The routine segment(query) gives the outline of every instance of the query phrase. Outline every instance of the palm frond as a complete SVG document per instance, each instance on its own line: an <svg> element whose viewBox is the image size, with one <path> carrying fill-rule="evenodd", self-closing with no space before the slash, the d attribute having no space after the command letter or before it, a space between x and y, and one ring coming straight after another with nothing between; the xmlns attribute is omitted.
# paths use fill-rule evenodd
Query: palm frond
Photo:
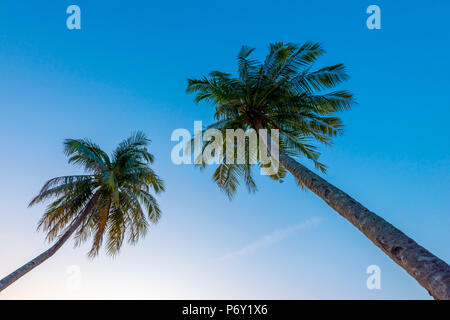
<svg viewBox="0 0 450 320"><path fill-rule="evenodd" d="M34 205L48 199L54 199L47 208L38 225L38 229L42 229L47 232L47 240L53 241L65 233L82 214L83 220L75 232L76 246L92 238L92 245L88 255L92 257L98 255L100 249L106 240L105 246L108 254L114 255L118 253L127 234L131 244L136 243L141 236L145 235L149 222L155 223L159 220L161 213L157 200L150 193L151 189L156 193L164 192L164 181L148 166L154 161L154 157L147 148L150 141L143 132L138 131L120 143L113 152L111 158L96 144L87 139L65 139L65 153L69 158L69 163L80 165L90 174L82 175L55 177L46 182L37 196L32 199L30 206Z"/></svg>
<svg viewBox="0 0 450 320"><path fill-rule="evenodd" d="M266 129L278 129L280 133L279 151L294 157L303 157L313 162L318 170L325 171L326 166L319 161L319 152L315 142L331 145L333 137L343 133L343 123L334 113L349 110L355 103L353 96L348 90L337 90L328 92L348 79L348 75L343 64L336 64L313 70L313 64L325 51L319 43L307 42L301 45L290 43L277 42L270 45L268 54L262 63L250 58L254 49L243 46L238 54L238 68L236 77L224 72L214 71L199 79L188 79L187 93L194 93L196 102L205 101L211 103L215 108L214 117L217 121L204 129L214 128L225 134L227 129L255 129L262 126ZM231 199L242 180L250 191L256 190L250 168L255 165L265 171L270 166L259 163L239 165L222 161L213 174L213 180ZM282 181L286 173L285 168L280 167L279 172L270 176L273 179ZM197 158L200 168L204 168L206 164L201 154ZM202 150L208 147L212 142L202 142Z"/></svg>

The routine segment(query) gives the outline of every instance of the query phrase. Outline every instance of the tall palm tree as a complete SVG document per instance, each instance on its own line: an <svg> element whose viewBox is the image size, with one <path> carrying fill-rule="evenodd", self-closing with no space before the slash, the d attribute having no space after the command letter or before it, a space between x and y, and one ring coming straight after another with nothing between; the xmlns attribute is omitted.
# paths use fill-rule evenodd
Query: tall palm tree
<svg viewBox="0 0 450 320"><path fill-rule="evenodd" d="M320 44L308 42L302 45L278 43L271 44L269 52L264 61L260 62L249 57L254 49L243 46L238 55L238 76L234 77L227 73L215 71L200 79L188 79L187 93L196 93L196 102L205 101L214 104L216 121L205 129L215 128L225 134L227 129L240 129L244 130L279 129L279 157L280 171L271 175L274 180L283 178L288 170L295 178L300 186L308 188L356 227L378 247L419 282L435 299L450 299L450 266L428 251L385 220L369 210L345 193L294 159L303 156L312 161L317 169L325 171L326 166L318 161L319 153L314 141L330 145L331 138L341 133L343 128L341 120L335 116L336 112L350 109L354 101L351 93L347 91L328 91L348 78L343 64L332 65L313 71L311 66L324 52ZM226 155L223 151L222 162L214 173L213 178L219 187L231 198L239 185L239 179L243 180L249 191L256 191L256 186L252 176L250 160L243 164L226 164ZM270 153L270 139L266 146ZM203 148L210 142L205 142Z"/></svg>
<svg viewBox="0 0 450 320"><path fill-rule="evenodd" d="M94 143L86 139L65 139L65 153L69 158L69 162L83 167L87 174L83 175L56 177L50 180L45 184L39 194L31 201L30 206L51 198L56 198L48 207L40 221L38 227L47 232L47 237L49 241L57 240L53 246L0 281L0 291L1 291L52 256L74 233L77 246L92 237L92 246L88 254L92 258L98 254L104 239L107 253L114 256L119 252L125 238L131 244L135 244L141 237L145 235L149 226L149 222L156 223L160 217L161 212L157 201L151 193L151 189L156 193L164 192L164 183L148 165L154 162L154 157L146 148L150 142L142 132L137 132L119 144L110 157Z"/></svg>

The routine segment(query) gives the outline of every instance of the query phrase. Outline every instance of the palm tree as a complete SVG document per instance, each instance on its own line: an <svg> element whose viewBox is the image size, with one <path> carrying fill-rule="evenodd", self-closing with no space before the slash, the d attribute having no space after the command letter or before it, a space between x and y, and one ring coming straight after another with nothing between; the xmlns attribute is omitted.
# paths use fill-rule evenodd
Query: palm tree
<svg viewBox="0 0 450 320"><path fill-rule="evenodd" d="M76 245L85 242L88 238L92 238L92 246L88 254L92 258L98 254L104 239L107 253L113 256L118 254L125 237L130 244L135 244L140 238L146 234L150 222L155 223L159 220L161 212L157 201L150 192L161 193L164 189L164 183L148 165L154 162L154 157L146 148L150 142L142 132L137 132L119 144L112 154L111 158L96 144L86 139L65 139L65 153L69 158L69 162L83 167L87 174L81 175L57 177L50 180L45 184L40 192L28 205L32 206L50 198L56 198L48 207L40 221L38 228L45 230L49 241L57 240L53 246L0 281L0 292L4 289L49 258L75 233Z"/></svg>
<svg viewBox="0 0 450 320"><path fill-rule="evenodd" d="M342 121L333 114L337 112L350 109L354 101L351 93L347 91L329 91L348 77L343 64L338 64L321 68L315 71L311 70L313 64L324 52L320 44L308 42L302 45L278 43L271 44L269 53L262 63L249 57L254 49L243 46L238 55L238 76L234 77L227 73L215 71L199 79L188 79L187 93L196 93L196 102L205 101L214 105L216 122L207 127L219 130L223 135L229 129L256 130L260 136L259 129L279 129L279 157L280 171L271 175L274 180L282 179L288 171L294 176L300 186L308 188L356 227L377 246L412 276L436 299L450 299L450 266L434 255L386 221L294 159L303 156L312 161L317 169L325 172L326 166L318 161L319 155L315 141L329 145L333 137L342 133ZM231 198L236 191L241 178L251 193L257 189L251 172L252 166L249 161L243 164L226 163L226 155L223 151L222 160L212 177L219 187ZM270 153L271 140L265 146ZM205 142L203 148L210 142ZM204 162L199 166L205 166Z"/></svg>

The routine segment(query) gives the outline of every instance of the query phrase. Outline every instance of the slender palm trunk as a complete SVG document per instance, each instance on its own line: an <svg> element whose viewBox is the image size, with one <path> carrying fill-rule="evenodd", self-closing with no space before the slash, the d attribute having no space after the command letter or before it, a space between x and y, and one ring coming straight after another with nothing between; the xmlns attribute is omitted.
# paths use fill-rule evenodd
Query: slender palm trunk
<svg viewBox="0 0 450 320"><path fill-rule="evenodd" d="M95 194L91 199L84 210L74 222L70 226L54 245L44 252L29 262L24 265L1 280L0 281L0 292L17 280L45 261L55 254L58 249L63 245L83 222L92 210L98 198L98 194Z"/></svg>
<svg viewBox="0 0 450 320"><path fill-rule="evenodd" d="M279 160L281 164L308 188L320 197L331 207L349 221L377 246L381 249L393 260L404 269L413 277L436 299L441 299L450 300L450 266L445 262L434 255L385 220L369 210L345 193L311 171L307 168L285 154L280 154Z"/></svg>
<svg viewBox="0 0 450 320"><path fill-rule="evenodd" d="M450 267L447 263L431 253L385 220L366 208L351 197L284 153L279 153L279 160L280 164L309 189L321 198L332 208L356 227L377 246L382 250L393 260L419 282L429 293L433 298L441 300L450 300ZM267 147L270 152L272 144L268 135ZM257 128L262 129L260 124Z"/></svg>

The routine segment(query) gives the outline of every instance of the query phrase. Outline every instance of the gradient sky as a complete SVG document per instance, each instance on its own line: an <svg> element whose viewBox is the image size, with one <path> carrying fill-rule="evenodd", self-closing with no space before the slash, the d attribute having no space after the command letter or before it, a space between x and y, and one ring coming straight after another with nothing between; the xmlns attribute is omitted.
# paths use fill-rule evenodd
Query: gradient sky
<svg viewBox="0 0 450 320"><path fill-rule="evenodd" d="M121 254L113 259L103 253L93 261L87 258L88 245L74 249L70 241L53 257L0 294L0 299L27 298L132 298L369 299L429 299L427 292L351 225L311 192L298 189L291 177L282 184L257 176L259 192L249 196L243 188L231 203L212 182L210 170L202 172L190 166L176 166L170 162L171 132L178 127L193 130L193 120L211 123L213 110L209 105L194 105L192 96L185 94L186 78L200 76L212 70L236 72L236 55L243 43L256 48L255 57L263 58L271 41L303 42L309 40L320 41L328 52L317 65L345 62L351 78L342 88L352 90L359 104L353 110L342 115L346 125L345 135L336 139L333 147L323 147L323 160L329 168L326 178L399 228L442 259L450 262L450 178L449 134L450 104L447 94L450 88L449 27L450 3L444 0L415 3L411 1L182 1L19 1L3 0L0 4L0 227L0 277L6 275L47 248L43 233L35 231L44 206L27 209L27 204L48 178L79 173L80 169L68 165L62 150L62 139L90 137L108 151L135 130L144 130L152 140L151 150L156 156L155 170L166 180L167 192L159 198L164 214L159 224L135 247L124 245ZM66 9L72 3L81 7L82 30L72 32L66 28ZM368 30L366 8L372 4L381 6L382 30ZM366 268L370 265L379 265L382 273L381 290L368 290ZM81 281L78 288L69 287L68 266L80 267Z"/></svg>

